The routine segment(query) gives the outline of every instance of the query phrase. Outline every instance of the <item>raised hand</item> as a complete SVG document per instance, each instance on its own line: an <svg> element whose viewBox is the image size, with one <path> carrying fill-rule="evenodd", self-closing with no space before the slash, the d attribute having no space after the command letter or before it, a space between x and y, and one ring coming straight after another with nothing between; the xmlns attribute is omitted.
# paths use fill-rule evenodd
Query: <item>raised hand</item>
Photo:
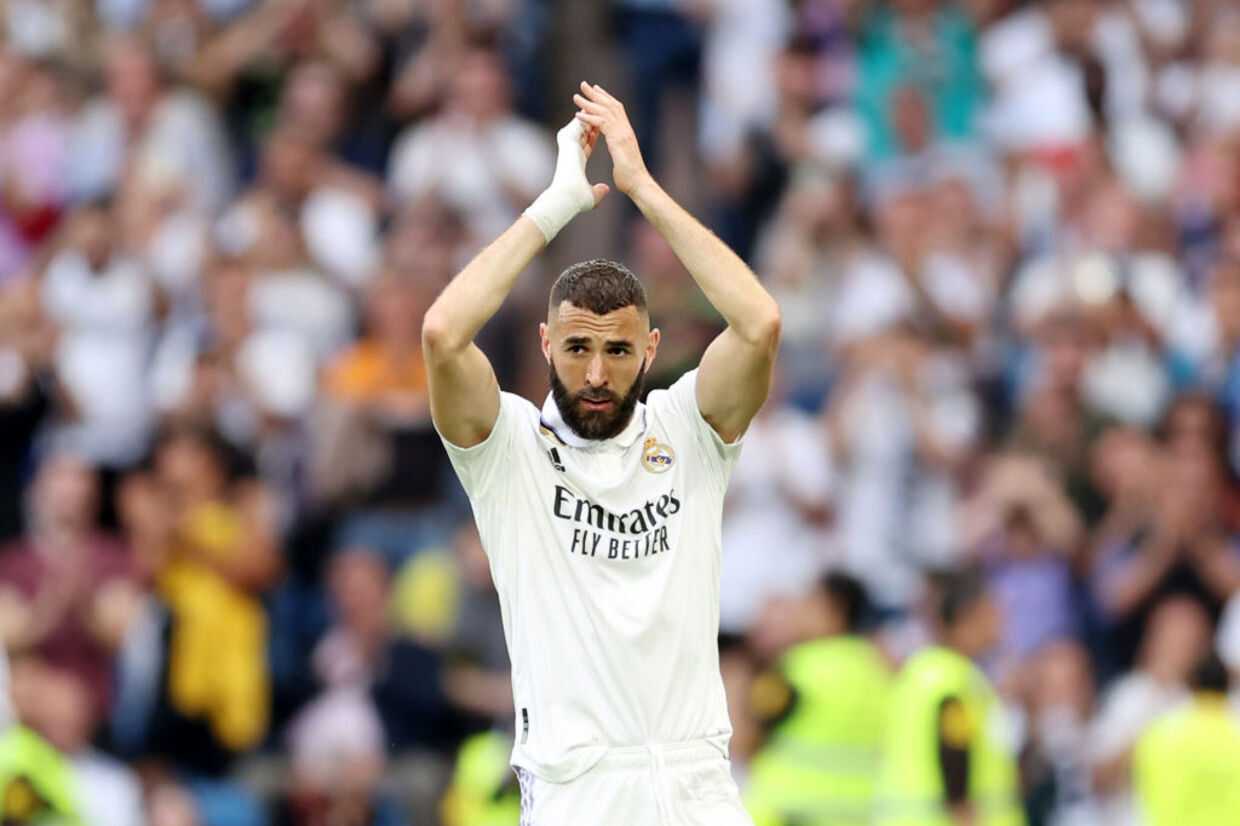
<svg viewBox="0 0 1240 826"><path fill-rule="evenodd" d="M635 133L629 121L623 104L600 86L581 82L581 93L574 95L574 102L580 109L576 115L577 120L601 133L606 140L613 162L613 176L616 187L621 191L631 196L642 185L653 180L645 165Z"/></svg>
<svg viewBox="0 0 1240 826"><path fill-rule="evenodd" d="M557 164L551 184L523 213L541 229L548 244L561 229L579 213L593 209L610 191L606 184L590 184L585 173L587 159L592 152L600 131L576 119L558 131L556 138L558 149Z"/></svg>

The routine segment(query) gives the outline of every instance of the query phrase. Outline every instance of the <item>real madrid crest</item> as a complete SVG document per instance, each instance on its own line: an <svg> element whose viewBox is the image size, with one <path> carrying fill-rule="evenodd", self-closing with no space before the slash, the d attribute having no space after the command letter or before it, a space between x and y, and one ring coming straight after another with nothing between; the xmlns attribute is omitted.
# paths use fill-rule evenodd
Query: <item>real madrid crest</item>
<svg viewBox="0 0 1240 826"><path fill-rule="evenodd" d="M658 442L653 438L649 438L644 443L642 455L642 463L646 470L656 474L665 472L671 468L675 460L675 454L670 446Z"/></svg>

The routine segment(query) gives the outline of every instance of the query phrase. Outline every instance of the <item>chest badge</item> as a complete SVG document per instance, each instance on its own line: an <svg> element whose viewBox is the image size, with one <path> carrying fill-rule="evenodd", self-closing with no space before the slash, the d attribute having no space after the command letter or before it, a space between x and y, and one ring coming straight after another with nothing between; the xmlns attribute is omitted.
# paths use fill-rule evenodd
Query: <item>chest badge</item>
<svg viewBox="0 0 1240 826"><path fill-rule="evenodd" d="M671 468L675 461L675 454L670 446L657 442L654 438L650 438L645 441L642 454L642 462L645 469L650 472L658 474L665 472Z"/></svg>

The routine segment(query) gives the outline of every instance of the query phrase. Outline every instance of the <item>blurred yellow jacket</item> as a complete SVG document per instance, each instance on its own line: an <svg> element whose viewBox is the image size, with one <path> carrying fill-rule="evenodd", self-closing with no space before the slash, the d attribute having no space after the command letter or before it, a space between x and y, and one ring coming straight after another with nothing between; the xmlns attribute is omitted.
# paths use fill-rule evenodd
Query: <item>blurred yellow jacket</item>
<svg viewBox="0 0 1240 826"><path fill-rule="evenodd" d="M520 818L521 798L515 775L509 765L513 739L496 731L489 731L472 736L463 742L459 751L451 785L447 791L441 805L441 815L445 826L517 826Z"/></svg>
<svg viewBox="0 0 1240 826"><path fill-rule="evenodd" d="M783 826L790 823L807 826L867 826L870 821L871 796L879 760L892 676L880 652L869 640L848 634L796 645L781 658L777 674L760 675L751 694L750 705L767 704L770 712L781 717L765 746L753 758L744 798L746 807L758 826ZM762 709L754 709L760 716L769 717Z"/></svg>
<svg viewBox="0 0 1240 826"><path fill-rule="evenodd" d="M256 745L266 732L270 702L269 676L267 669L267 620L259 599L234 585L193 554L177 550L158 576L158 590L173 618L169 652L169 698L173 707L188 718L205 720L221 744L236 752ZM228 554L243 552L241 518L235 507L222 503L208 503L187 512L180 527L183 541L194 544L197 553L225 561Z"/></svg>
<svg viewBox="0 0 1240 826"><path fill-rule="evenodd" d="M1188 706L1170 713L1150 726L1138 740L1133 759L1134 786L1148 826L1233 826L1240 823L1240 725L1230 711L1225 695L1200 693Z"/></svg>
<svg viewBox="0 0 1240 826"><path fill-rule="evenodd" d="M973 826L1024 826L1018 766L1007 740L1001 702L983 672L966 656L942 646L931 646L914 655L899 673L894 686L882 763L875 793L875 825L880 826L956 826L957 821L949 807L940 754L940 742L948 736L968 753L967 800L974 813ZM943 723L949 722L951 731L944 733ZM944 716L945 707L953 712Z"/></svg>

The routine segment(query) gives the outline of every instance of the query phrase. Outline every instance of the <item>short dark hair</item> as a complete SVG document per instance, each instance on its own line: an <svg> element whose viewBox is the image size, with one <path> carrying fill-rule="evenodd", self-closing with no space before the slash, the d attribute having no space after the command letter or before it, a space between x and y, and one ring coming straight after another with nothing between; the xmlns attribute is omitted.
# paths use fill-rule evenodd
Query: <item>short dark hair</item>
<svg viewBox="0 0 1240 826"><path fill-rule="evenodd" d="M1190 685L1193 690L1203 692L1226 693L1229 687L1229 677L1226 667L1216 653L1211 651L1197 663L1190 677Z"/></svg>
<svg viewBox="0 0 1240 826"><path fill-rule="evenodd" d="M644 286L634 273L622 264L604 259L595 259L572 265L561 273L553 284L550 295L550 308L553 312L564 301L599 315L604 315L630 305L635 306L640 313L647 313L647 298Z"/></svg>
<svg viewBox="0 0 1240 826"><path fill-rule="evenodd" d="M870 601L865 587L857 578L838 571L831 571L820 580L820 588L844 619L848 632L856 632L861 628L870 611Z"/></svg>
<svg viewBox="0 0 1240 826"><path fill-rule="evenodd" d="M943 628L952 628L978 603L986 596L987 588L985 577L981 569L974 564L957 569L942 571L934 578L935 606L935 617Z"/></svg>

